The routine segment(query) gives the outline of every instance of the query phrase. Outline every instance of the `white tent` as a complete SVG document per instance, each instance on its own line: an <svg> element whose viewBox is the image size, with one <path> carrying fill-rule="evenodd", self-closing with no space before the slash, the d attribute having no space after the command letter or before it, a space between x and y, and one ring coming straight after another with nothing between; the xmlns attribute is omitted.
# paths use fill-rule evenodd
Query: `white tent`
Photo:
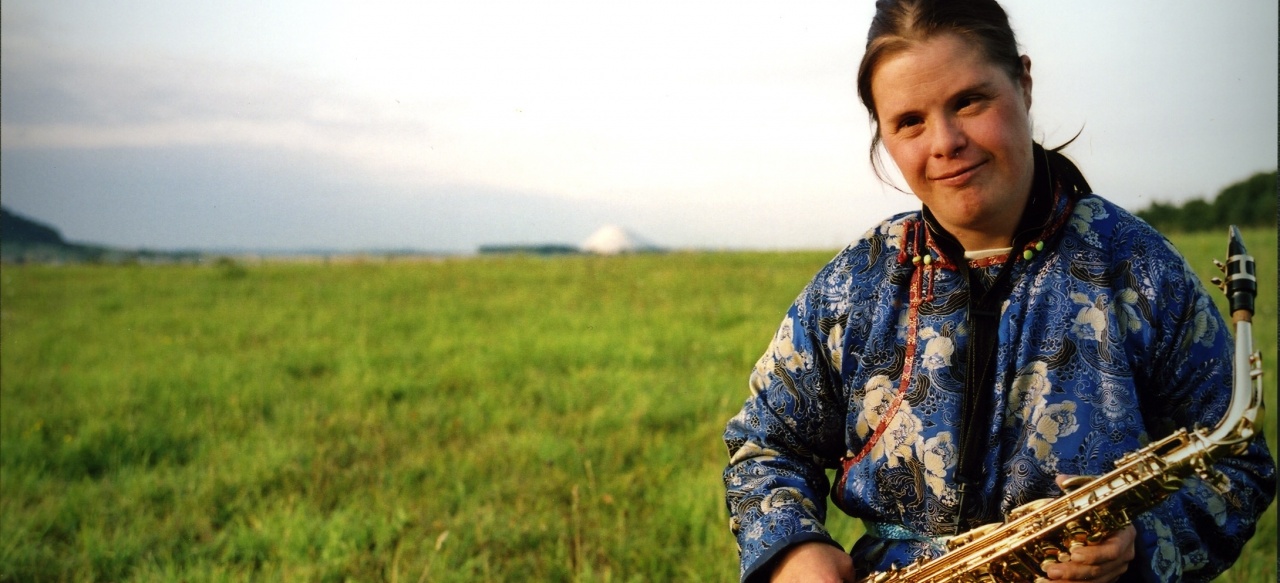
<svg viewBox="0 0 1280 583"><path fill-rule="evenodd" d="M613 255L624 253L655 251L659 248L618 225L607 225L600 228L584 241L581 246L582 250L586 252L603 255Z"/></svg>

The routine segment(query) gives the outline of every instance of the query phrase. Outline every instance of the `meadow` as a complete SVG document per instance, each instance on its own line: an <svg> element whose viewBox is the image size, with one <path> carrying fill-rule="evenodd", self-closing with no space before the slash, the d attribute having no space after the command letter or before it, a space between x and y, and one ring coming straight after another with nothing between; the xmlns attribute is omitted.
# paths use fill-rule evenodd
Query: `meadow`
<svg viewBox="0 0 1280 583"><path fill-rule="evenodd" d="M215 264L196 266L9 266L0 275L0 581L553 581L592 582L735 581L736 553L722 501L723 427L747 395L747 376L793 298L833 252L748 253L742 252L558 258L519 256L332 264ZM1276 233L1250 230L1245 236L1263 274L1254 339L1267 359L1268 395L1276 385ZM1221 581L1275 581L1276 519L1273 506L1241 560ZM1210 260L1225 255L1225 235L1180 235L1175 241L1206 279L1217 274ZM837 516L830 526L848 543L860 532L857 522ZM1275 405L1267 413L1267 439L1276 451Z"/></svg>

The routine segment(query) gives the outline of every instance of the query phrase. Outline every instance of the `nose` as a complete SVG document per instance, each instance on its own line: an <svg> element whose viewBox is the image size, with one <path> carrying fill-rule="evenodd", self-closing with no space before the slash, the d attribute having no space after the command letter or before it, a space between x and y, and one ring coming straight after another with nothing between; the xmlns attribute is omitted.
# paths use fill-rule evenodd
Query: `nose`
<svg viewBox="0 0 1280 583"><path fill-rule="evenodd" d="M936 158L946 159L956 157L968 144L967 136L958 122L953 119L944 119L939 123L934 123L931 139L931 155Z"/></svg>

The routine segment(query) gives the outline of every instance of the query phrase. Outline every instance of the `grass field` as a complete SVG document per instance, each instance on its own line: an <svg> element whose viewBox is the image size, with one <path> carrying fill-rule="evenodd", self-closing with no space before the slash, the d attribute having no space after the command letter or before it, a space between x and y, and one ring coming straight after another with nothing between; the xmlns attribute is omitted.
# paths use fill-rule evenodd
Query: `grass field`
<svg viewBox="0 0 1280 583"><path fill-rule="evenodd" d="M0 581L122 580L153 581L733 581L737 558L722 500L723 426L745 399L747 374L801 287L832 253L677 253L623 257L491 257L411 263L213 265L160 267L4 267L0 277ZM1276 233L1246 233L1263 275L1255 338L1267 360L1269 395L1276 384ZM1274 508L1239 564L1222 581L1274 581L1277 544ZM1224 235L1176 239L1207 280L1225 249ZM833 529L849 541L858 531L854 521L833 519ZM1275 449L1275 406L1265 428Z"/></svg>

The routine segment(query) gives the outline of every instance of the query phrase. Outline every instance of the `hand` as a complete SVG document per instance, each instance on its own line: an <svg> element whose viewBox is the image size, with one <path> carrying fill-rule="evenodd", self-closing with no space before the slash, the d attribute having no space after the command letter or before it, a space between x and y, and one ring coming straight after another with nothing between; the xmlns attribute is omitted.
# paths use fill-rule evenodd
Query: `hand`
<svg viewBox="0 0 1280 583"><path fill-rule="evenodd" d="M1135 556L1134 545L1136 530L1131 524L1112 534L1098 544L1078 547L1070 553L1070 562L1049 564L1046 573L1049 581L1108 583L1117 580L1128 568L1129 564Z"/></svg>
<svg viewBox="0 0 1280 583"><path fill-rule="evenodd" d="M838 547L822 542L806 542L786 551L772 572L770 580L773 583L851 583L855 582L852 558Z"/></svg>
<svg viewBox="0 0 1280 583"><path fill-rule="evenodd" d="M1046 574L1049 581L1108 583L1116 580L1124 573L1135 556L1134 542L1136 538L1136 528L1131 524L1110 535L1099 543L1073 549L1070 553L1068 561L1047 565ZM1058 476L1057 481L1060 486L1068 476Z"/></svg>

